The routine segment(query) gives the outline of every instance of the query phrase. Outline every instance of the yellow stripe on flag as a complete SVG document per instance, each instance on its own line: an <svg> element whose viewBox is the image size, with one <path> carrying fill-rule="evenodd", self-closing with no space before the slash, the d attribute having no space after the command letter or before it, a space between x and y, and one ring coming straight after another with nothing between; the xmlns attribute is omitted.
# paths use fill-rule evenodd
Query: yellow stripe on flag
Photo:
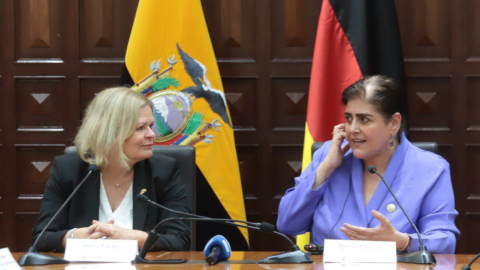
<svg viewBox="0 0 480 270"><path fill-rule="evenodd" d="M305 128L305 132L304 145L302 163L302 172L309 165L312 159L312 155L311 148L314 142L314 141L309 130L308 123L306 123ZM305 251L304 248L305 245L310 243L310 232L301 235L297 235L296 238L296 243L301 249Z"/></svg>

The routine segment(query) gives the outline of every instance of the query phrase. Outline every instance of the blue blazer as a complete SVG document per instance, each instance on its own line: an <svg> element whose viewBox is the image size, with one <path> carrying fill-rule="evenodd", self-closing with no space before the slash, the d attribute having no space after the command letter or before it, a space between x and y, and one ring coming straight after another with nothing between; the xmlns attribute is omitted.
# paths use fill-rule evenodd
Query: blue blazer
<svg viewBox="0 0 480 270"><path fill-rule="evenodd" d="M323 244L324 239L348 239L340 230L344 223L369 228L375 228L381 223L371 215L372 210L376 210L386 216L397 230L409 234L413 240L409 252L418 251L419 244L418 237L385 185L381 181L366 207L363 198L363 161L354 157L351 150L346 153L341 164L322 185L315 190L311 189L315 179L316 169L326 156L330 148L331 142L326 142L314 155L311 163L299 177L295 178L295 187L288 189L280 203L278 214L277 227L281 232L292 235L299 234L311 231L312 235L311 242ZM419 230L426 246L431 253L447 254L454 253L457 240L460 234L454 223L455 218L459 213L455 210L453 190L451 182L449 164L441 157L433 153L419 149L413 145L403 136L402 141L393 154L384 175L385 179L392 189ZM386 211L389 204L396 205L394 212Z"/></svg>

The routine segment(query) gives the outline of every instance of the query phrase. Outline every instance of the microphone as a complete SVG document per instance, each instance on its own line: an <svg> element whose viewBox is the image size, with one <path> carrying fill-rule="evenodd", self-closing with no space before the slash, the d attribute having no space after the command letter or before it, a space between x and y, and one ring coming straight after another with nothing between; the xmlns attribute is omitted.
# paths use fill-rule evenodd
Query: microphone
<svg viewBox="0 0 480 270"><path fill-rule="evenodd" d="M92 173L98 171L98 166L94 164L90 164L87 175L83 179L75 188L73 191L57 211L40 233L34 243L24 255L22 255L18 262L20 266L35 265L60 264L68 264L69 262L61 258L47 255L40 254L36 253L36 247L47 228L49 227L52 222L65 207Z"/></svg>
<svg viewBox="0 0 480 270"><path fill-rule="evenodd" d="M258 223L245 221L241 220L227 219L215 219L194 214L177 211L166 207L151 200L146 196L142 194L137 194L135 199L140 202L152 205L172 213L178 214L182 216L203 219L211 220L213 222L217 221L226 222L232 224L236 224L233 222L243 223L255 227L254 229L257 229L268 232L271 232L275 231L275 226L269 223L264 222ZM162 224L160 223L156 225L155 230ZM198 221L200 220L192 219L191 220Z"/></svg>
<svg viewBox="0 0 480 270"><path fill-rule="evenodd" d="M477 254L469 263L468 265L464 265L461 270L471 270L471 266L480 256L480 254Z"/></svg>
<svg viewBox="0 0 480 270"><path fill-rule="evenodd" d="M204 248L203 253L206 258L206 262L210 265L214 265L221 261L228 260L231 255L231 249L230 245L228 241L224 236L220 235L216 235L209 240Z"/></svg>
<svg viewBox="0 0 480 270"><path fill-rule="evenodd" d="M397 257L398 262L414 263L421 264L431 264L435 265L436 261L435 257L429 252L428 252L427 248L423 243L423 239L415 224L412 221L400 202L384 178L381 174L377 172L376 166L369 166L367 169L369 173L378 175L381 179L391 194L414 229L418 237L420 244L419 251L411 253Z"/></svg>
<svg viewBox="0 0 480 270"><path fill-rule="evenodd" d="M273 263L313 263L313 261L308 253L303 252L293 241L285 235L275 230L275 226L269 223L264 222L258 223L241 220L216 218L211 218L193 214L178 211L170 209L149 199L149 198L139 193L136 197L138 201L152 205L167 211L181 215L182 217L176 217L168 218L159 222L149 233L147 240L134 261L134 263L144 263L153 262L144 259L147 252L159 236L156 232L160 225L166 222L177 220L182 220L220 223L231 226L241 227L272 233L281 236L291 243L293 251L270 256L258 262L266 264ZM155 240L148 240L151 236ZM161 260L157 263L163 263Z"/></svg>

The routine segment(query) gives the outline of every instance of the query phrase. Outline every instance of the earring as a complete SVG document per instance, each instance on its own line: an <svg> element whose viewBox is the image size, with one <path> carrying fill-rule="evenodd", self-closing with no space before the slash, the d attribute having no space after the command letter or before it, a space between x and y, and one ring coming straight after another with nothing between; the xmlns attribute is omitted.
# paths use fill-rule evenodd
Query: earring
<svg viewBox="0 0 480 270"><path fill-rule="evenodd" d="M396 136L394 135L393 134L390 140L389 140L387 145L389 149L393 150L395 147L395 140L394 140Z"/></svg>

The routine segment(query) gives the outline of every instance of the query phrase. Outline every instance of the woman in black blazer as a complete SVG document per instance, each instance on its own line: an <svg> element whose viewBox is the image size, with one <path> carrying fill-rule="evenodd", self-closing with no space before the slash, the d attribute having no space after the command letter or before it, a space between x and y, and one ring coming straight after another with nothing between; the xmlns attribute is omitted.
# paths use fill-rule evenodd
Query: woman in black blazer
<svg viewBox="0 0 480 270"><path fill-rule="evenodd" d="M98 94L88 107L75 141L78 154L69 154L55 158L46 187L38 219L33 231L33 241L78 184L87 175L89 164L96 164L101 172L93 173L67 206L51 224L37 245L38 251L52 251L63 252L68 238L87 239L129 239L138 240L138 248L142 248L147 236L146 231L151 230L160 221L176 215L133 200L135 195L142 192L152 200L177 211L190 212L187 202L185 188L178 179L179 167L175 160L161 155L152 156L152 146L155 135L152 130L154 123L152 103L142 95L127 88L120 87L105 90ZM190 233L188 224L180 221L166 222L159 230L160 236L151 250L188 250L190 245Z"/></svg>

